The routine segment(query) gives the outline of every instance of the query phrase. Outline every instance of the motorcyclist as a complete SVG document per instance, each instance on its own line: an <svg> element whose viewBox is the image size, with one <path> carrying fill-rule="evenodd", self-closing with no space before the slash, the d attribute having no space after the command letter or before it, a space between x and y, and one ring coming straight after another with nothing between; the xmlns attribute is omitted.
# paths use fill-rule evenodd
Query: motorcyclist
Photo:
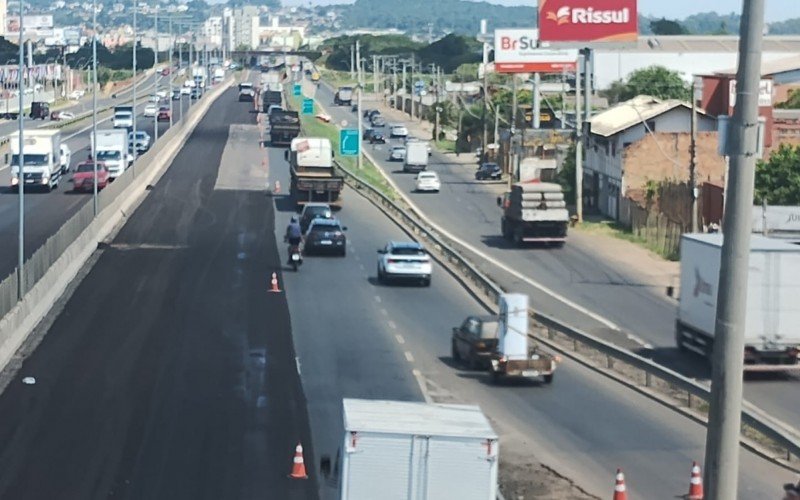
<svg viewBox="0 0 800 500"><path fill-rule="evenodd" d="M291 264L291 258L292 248L299 246L302 241L302 231L297 216L292 216L291 220L286 229L285 237L284 239L290 244L289 251L289 264Z"/></svg>

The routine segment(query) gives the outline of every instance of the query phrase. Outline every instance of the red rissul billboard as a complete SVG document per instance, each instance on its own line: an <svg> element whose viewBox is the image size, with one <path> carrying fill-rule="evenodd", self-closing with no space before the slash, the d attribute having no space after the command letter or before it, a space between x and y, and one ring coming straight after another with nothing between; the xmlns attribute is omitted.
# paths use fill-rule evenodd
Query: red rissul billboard
<svg viewBox="0 0 800 500"><path fill-rule="evenodd" d="M638 34L638 23L637 0L539 0L539 30L540 40L546 42L589 42L602 41L625 42L636 41Z"/></svg>

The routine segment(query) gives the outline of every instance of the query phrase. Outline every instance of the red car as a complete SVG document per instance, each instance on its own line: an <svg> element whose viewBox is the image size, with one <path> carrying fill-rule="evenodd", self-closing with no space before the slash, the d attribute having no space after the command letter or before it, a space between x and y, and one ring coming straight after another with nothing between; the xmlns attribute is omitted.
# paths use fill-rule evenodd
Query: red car
<svg viewBox="0 0 800 500"><path fill-rule="evenodd" d="M170 68L164 68L163 70L162 68L161 75L164 76L168 76L170 73Z"/></svg>
<svg viewBox="0 0 800 500"><path fill-rule="evenodd" d="M160 107L157 117L157 121L169 121L170 119L170 111L168 107L162 107L161 109Z"/></svg>
<svg viewBox="0 0 800 500"><path fill-rule="evenodd" d="M77 165L72 178L73 186L74 191L93 191L94 171L94 163L91 161L86 161ZM104 163L97 163L97 178L98 190L105 188L109 182L109 173Z"/></svg>

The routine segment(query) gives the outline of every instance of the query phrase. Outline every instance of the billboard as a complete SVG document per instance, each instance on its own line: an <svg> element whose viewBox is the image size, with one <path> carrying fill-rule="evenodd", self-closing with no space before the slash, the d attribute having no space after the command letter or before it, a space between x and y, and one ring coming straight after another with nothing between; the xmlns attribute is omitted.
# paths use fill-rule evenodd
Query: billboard
<svg viewBox="0 0 800 500"><path fill-rule="evenodd" d="M23 17L25 34L32 36L52 36L54 24L52 15L27 15ZM17 34L18 36L20 29L20 20L19 16L8 16L6 22L6 36Z"/></svg>
<svg viewBox="0 0 800 500"><path fill-rule="evenodd" d="M768 107L772 106L773 90L773 80L769 79L761 79L759 83L758 106L761 107ZM729 82L729 107L733 108L736 103L737 92L736 83L737 83L735 79L731 79Z"/></svg>
<svg viewBox="0 0 800 500"><path fill-rule="evenodd" d="M495 34L495 71L499 73L514 73L555 72L559 73L565 71L572 72L576 70L578 54L577 50L568 49L538 48L538 31L534 29L496 29Z"/></svg>
<svg viewBox="0 0 800 500"><path fill-rule="evenodd" d="M628 42L636 41L638 36L638 21L637 0L539 0L539 22L540 40L547 42Z"/></svg>

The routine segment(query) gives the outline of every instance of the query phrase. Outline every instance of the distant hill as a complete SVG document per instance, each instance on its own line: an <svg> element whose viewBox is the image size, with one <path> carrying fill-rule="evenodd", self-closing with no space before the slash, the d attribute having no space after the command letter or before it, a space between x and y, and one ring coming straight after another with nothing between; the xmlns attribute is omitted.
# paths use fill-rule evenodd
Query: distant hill
<svg viewBox="0 0 800 500"><path fill-rule="evenodd" d="M523 6L513 7L500 6L486 2L476 2L461 0L403 0L397 1L375 0L358 0L353 4L344 8L342 19L345 28L397 29L411 33L427 33L430 29L434 34L450 32L467 35L478 33L482 17L490 21L490 29L506 27L531 27L536 25L536 8Z"/></svg>

